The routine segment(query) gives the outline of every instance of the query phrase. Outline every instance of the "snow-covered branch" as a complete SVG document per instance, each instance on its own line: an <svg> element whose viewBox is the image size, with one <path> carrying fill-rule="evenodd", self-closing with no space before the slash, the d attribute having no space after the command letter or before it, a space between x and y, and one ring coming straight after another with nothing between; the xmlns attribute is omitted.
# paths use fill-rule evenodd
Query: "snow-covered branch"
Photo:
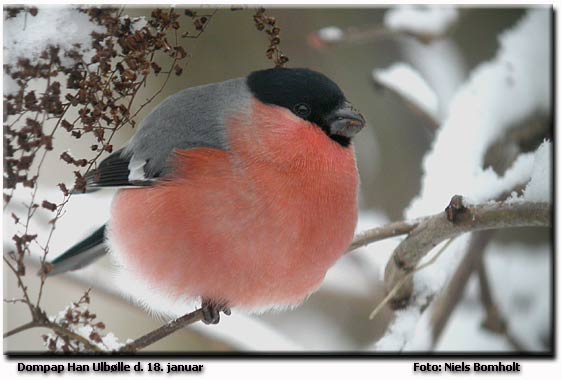
<svg viewBox="0 0 562 380"><path fill-rule="evenodd" d="M454 222L449 221L444 213L430 222L421 222L396 249L386 266L385 287L390 291L403 284L393 296L393 307L404 307L396 311L394 319L384 337L373 347L377 350L430 349L431 343L428 307L457 269L465 253L466 239L462 238L452 243L431 267L412 274L421 261L437 244L461 233L498 227L549 226L552 211L551 176L551 143L547 141L539 142L547 136L546 129L540 126L539 141L525 141L527 148L522 149L519 140L514 151L500 141L534 115L546 115L546 126L551 105L550 80L550 15L547 9L532 9L514 27L500 35L498 53L494 59L477 67L451 100L430 152L424 158L422 166L424 173L419 194L405 211L406 218L415 220L443 206L443 200L462 193L467 201L463 212L454 215ZM511 196L503 203L491 202L522 184L527 184L521 197ZM490 163L489 151L499 150L499 159L505 170L497 170ZM544 64L541 70L537 70L536 61Z"/></svg>
<svg viewBox="0 0 562 380"><path fill-rule="evenodd" d="M544 202L522 202L506 203L498 202L475 205L464 205L459 196L454 196L445 213L440 213L426 219L417 225L408 236L396 249L386 267L385 274L385 287L389 291L399 284L402 284L391 299L390 305L396 308L404 306L412 295L413 289L413 282L410 276L404 283L403 279L411 273L428 253L441 242L467 232L514 227L530 227L534 226L547 227L551 225L552 211L552 205Z"/></svg>

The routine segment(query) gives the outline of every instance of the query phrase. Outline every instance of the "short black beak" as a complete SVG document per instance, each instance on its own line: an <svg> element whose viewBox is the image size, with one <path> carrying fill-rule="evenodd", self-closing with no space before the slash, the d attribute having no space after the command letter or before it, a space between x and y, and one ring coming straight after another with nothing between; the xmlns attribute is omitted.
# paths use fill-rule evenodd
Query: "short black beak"
<svg viewBox="0 0 562 380"><path fill-rule="evenodd" d="M345 101L343 105L327 117L326 120L330 130L330 135L334 135L344 137L350 139L354 137L365 125L365 120L361 113L354 108L348 101Z"/></svg>

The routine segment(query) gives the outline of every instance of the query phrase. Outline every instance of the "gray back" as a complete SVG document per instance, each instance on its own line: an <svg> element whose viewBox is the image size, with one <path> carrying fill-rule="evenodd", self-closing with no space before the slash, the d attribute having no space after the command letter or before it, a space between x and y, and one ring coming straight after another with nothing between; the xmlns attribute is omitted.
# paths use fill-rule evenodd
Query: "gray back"
<svg viewBox="0 0 562 380"><path fill-rule="evenodd" d="M250 108L251 94L247 87L245 77L218 83L195 87L184 90L169 97L156 107L142 122L138 131L123 151L122 156L130 159L129 168L131 172L130 178L138 180L138 169L143 166L145 179L149 179L157 175L165 174L167 161L174 150L185 150L200 147L228 150L228 144L225 126L225 117L237 111L246 110ZM135 168L137 168L137 173L135 178Z"/></svg>

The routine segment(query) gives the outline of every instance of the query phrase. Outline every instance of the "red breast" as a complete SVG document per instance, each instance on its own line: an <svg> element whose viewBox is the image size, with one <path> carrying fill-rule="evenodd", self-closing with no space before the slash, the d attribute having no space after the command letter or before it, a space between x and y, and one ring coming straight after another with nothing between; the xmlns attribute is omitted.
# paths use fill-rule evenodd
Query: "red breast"
<svg viewBox="0 0 562 380"><path fill-rule="evenodd" d="M201 148L177 152L173 178L150 188L123 190L114 199L109 237L113 252L126 268L168 297L179 300L202 296L215 300L225 300L230 306L248 309L261 309L298 303L319 287L327 271L344 252L352 240L357 218L358 175L352 146L343 147L331 139L316 126L294 115L286 109L254 101L251 112L235 114L227 121L230 147L228 151Z"/></svg>

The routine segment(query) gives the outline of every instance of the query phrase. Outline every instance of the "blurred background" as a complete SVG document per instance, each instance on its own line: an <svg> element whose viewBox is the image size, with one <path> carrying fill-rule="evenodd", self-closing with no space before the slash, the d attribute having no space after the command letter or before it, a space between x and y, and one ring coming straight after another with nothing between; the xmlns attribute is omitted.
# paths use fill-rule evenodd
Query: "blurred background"
<svg viewBox="0 0 562 380"><path fill-rule="evenodd" d="M361 184L361 219L359 230L404 218L403 211L420 189L422 159L430 147L435 135L433 123L422 117L399 97L374 82L372 70L385 68L398 61L410 62L437 88L439 98L450 98L477 65L493 58L498 47L497 36L515 24L526 10L517 8L461 8L458 19L443 39L427 44L412 36L378 34L384 27L385 8L303 8L289 9L272 7L266 13L276 18L281 31L281 51L290 58L288 67L306 67L322 72L339 84L348 98L366 117L368 125L355 141ZM380 274L384 261L378 262L374 251L362 250L341 260L329 274L325 286L296 310L253 316L235 315L223 318L218 326L192 326L151 346L150 350L177 351L251 350L279 351L354 351L369 349L385 330L392 312L385 310L373 321L366 317L384 296ZM172 79L161 94L138 116L137 123L157 104L171 94L188 87L244 76L254 70L272 67L265 55L268 44L265 34L256 30L252 17L254 9L233 11L224 7L216 12L199 38L182 40L188 56L183 76ZM122 299L112 287L112 279L103 272L108 263L105 258L90 268L48 280L44 308L53 313L58 312L92 286L92 309L113 333L123 340L136 337L158 326L161 320ZM490 276L497 289L511 287L529 273L533 274L530 286L550 288L550 234L549 230L525 229L514 233L508 231L497 233L489 250L500 256L509 251L512 262L527 264L528 272L521 272L515 264L511 277ZM506 340L480 330L481 315L475 307L475 285L468 287L462 316L453 318L437 349L452 351L509 351L515 349ZM51 251L54 256L93 230L108 217L112 192L104 191L91 196L73 197L53 237ZM56 183L74 181L71 168L60 166L59 154L47 158L45 171L54 174L41 177L40 188L46 194L56 194ZM37 330L30 330L4 340L4 351L42 350L43 346ZM69 147L79 157L92 155L88 148L94 141L72 139L66 132L55 136L55 151L63 151ZM353 37L362 31L374 31L371 37L345 40L332 44L318 44L318 31L333 26ZM27 311L23 305L4 304L4 330L10 329L26 321ZM544 324L546 331L528 333L543 337L529 349L543 351L550 348L550 333L548 319ZM17 297L18 291L11 273L4 271L4 299ZM123 146L135 131L127 128L120 131L112 142L115 148ZM152 8L126 6L124 13L132 17L150 15ZM145 99L161 84L162 76L150 80L138 99ZM4 223L4 249L11 243L8 223ZM515 301L526 312L530 302L523 291L523 298ZM213 13L216 8L202 8L199 13ZM529 258L528 251L533 251L535 260ZM32 284L34 280L31 275L26 278Z"/></svg>

